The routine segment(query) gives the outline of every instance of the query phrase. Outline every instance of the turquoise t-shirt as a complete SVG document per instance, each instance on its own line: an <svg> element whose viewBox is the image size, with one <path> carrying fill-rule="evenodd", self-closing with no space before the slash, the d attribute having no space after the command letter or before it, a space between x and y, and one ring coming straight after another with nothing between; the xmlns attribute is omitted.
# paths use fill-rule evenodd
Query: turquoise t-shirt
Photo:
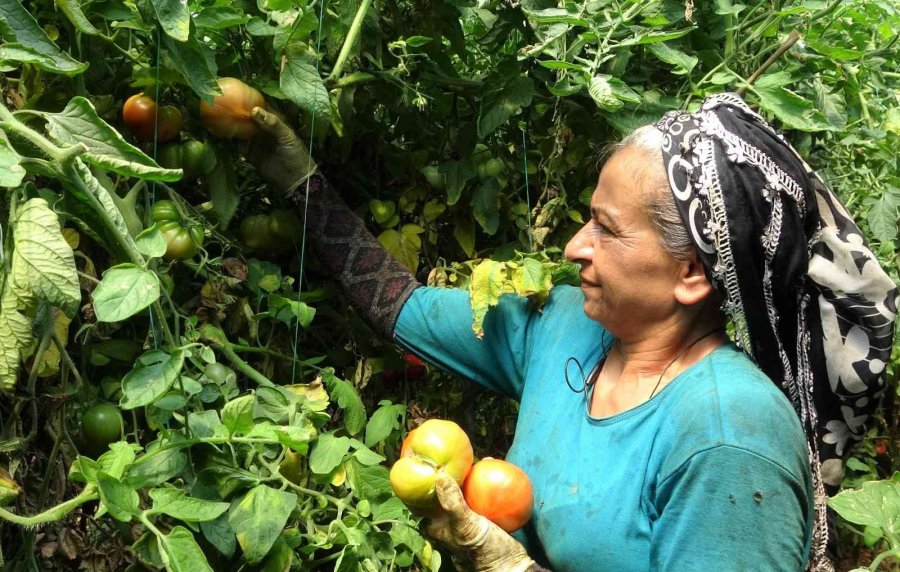
<svg viewBox="0 0 900 572"><path fill-rule="evenodd" d="M475 338L467 291L423 287L416 289L401 311L395 330L397 342L435 365L520 401L515 438L507 459L524 469L534 485L535 501L533 520L515 535L535 559L555 572L634 571L796 571L804 569L811 542L813 499L806 443L798 418L783 393L740 350L731 345L720 347L685 371L645 403L609 418L592 418L587 411L588 396L570 391L563 376L566 359L575 356L588 374L611 339L609 333L583 313L583 295L578 287L556 286L541 312L534 311L524 299L506 295L487 315L483 340ZM581 379L572 363L569 376L578 387Z"/></svg>

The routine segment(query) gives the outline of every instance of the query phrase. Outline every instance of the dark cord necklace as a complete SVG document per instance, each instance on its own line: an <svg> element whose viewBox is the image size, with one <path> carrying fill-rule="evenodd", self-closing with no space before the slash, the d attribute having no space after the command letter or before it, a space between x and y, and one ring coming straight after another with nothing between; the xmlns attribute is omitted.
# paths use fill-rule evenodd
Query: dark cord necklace
<svg viewBox="0 0 900 572"><path fill-rule="evenodd" d="M567 359L565 367L565 380L570 390L576 393L585 393L587 396L587 390L596 383L605 364L606 359L613 344L611 343L603 353L603 355L591 372L589 378L585 378L583 369L579 361L574 356ZM701 336L685 347L666 367L662 372L648 399L648 400L654 396L661 383L662 379L669 368L691 348L702 340L722 330L718 327ZM582 380L582 386L579 390L573 386L569 378L569 362L574 362L578 369Z"/></svg>

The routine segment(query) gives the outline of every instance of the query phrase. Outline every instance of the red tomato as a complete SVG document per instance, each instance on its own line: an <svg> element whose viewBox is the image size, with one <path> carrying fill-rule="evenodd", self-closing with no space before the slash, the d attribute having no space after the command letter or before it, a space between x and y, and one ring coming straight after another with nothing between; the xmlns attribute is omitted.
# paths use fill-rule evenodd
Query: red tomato
<svg viewBox="0 0 900 572"><path fill-rule="evenodd" d="M404 353L403 356L407 366L407 374L410 379L415 379L421 376L424 371L425 363L416 355L409 353Z"/></svg>
<svg viewBox="0 0 900 572"><path fill-rule="evenodd" d="M434 514L439 508L435 492L435 481L439 472L446 473L462 484L472 465L473 453L471 442L463 430L454 422L445 420L431 419L409 433L403 443L399 459L392 468L390 474L391 485L396 495L412 510L421 514Z"/></svg>
<svg viewBox="0 0 900 572"><path fill-rule="evenodd" d="M214 135L221 138L237 138L247 140L255 135L257 128L251 117L250 113L254 107L266 108L266 102L262 94L257 90L238 79L226 77L218 79L218 84L224 95L216 97L212 104L202 100L200 106L201 120L206 128Z"/></svg>
<svg viewBox="0 0 900 572"><path fill-rule="evenodd" d="M140 141L153 141L155 135L158 142L163 143L175 139L181 130L183 123L180 111L173 106L158 107L153 99L142 94L136 94L127 99L123 107L123 120L131 133Z"/></svg>
<svg viewBox="0 0 900 572"><path fill-rule="evenodd" d="M463 486L463 491L466 502L473 511L486 517L506 531L511 533L520 528L531 518L534 502L532 485L526 474L521 469L509 462L488 457L474 464Z"/></svg>

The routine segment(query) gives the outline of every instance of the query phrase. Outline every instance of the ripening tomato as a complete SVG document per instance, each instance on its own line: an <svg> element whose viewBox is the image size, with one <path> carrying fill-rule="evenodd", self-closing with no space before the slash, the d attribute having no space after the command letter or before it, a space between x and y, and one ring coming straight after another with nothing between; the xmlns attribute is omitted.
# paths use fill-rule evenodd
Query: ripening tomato
<svg viewBox="0 0 900 572"><path fill-rule="evenodd" d="M419 357L412 353L404 352L403 357L407 365L407 374L410 379L415 379L421 376L424 371L425 363Z"/></svg>
<svg viewBox="0 0 900 572"><path fill-rule="evenodd" d="M251 117L251 112L254 107L260 107L266 110L266 102L262 94L257 90L238 79L226 77L218 79L218 85L224 94L215 98L212 104L201 100L200 109L201 120L206 128L214 135L221 138L236 138L247 140L255 135L257 128Z"/></svg>
<svg viewBox="0 0 900 572"><path fill-rule="evenodd" d="M164 143L175 139L181 130L183 122L181 112L175 107L170 105L159 107L153 99L142 94L135 94L127 99L123 106L123 120L131 133L140 141L153 141L155 135L157 142Z"/></svg>
<svg viewBox="0 0 900 572"><path fill-rule="evenodd" d="M466 502L473 511L486 517L506 531L511 533L520 528L531 518L534 498L532 486L526 474L518 467L507 461L486 457L474 465L468 475L463 486L463 492Z"/></svg>
<svg viewBox="0 0 900 572"><path fill-rule="evenodd" d="M399 459L392 468L390 474L390 481L395 494L413 511L422 514L434 514L439 508L435 491L435 480L440 472L448 474L461 485L472 466L473 452L471 442L466 434L456 423L447 420L431 419L409 433L403 443Z"/></svg>
<svg viewBox="0 0 900 572"><path fill-rule="evenodd" d="M168 260L183 260L191 258L198 253L203 243L204 235L202 227L195 225L183 226L181 216L175 204L168 200L159 200L152 206L151 217L165 238L167 245L167 249L164 257Z"/></svg>

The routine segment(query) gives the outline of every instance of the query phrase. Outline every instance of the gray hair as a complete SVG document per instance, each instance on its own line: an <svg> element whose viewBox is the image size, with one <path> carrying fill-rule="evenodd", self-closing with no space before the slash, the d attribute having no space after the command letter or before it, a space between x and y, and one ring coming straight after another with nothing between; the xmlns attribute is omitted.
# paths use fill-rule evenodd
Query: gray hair
<svg viewBox="0 0 900 572"><path fill-rule="evenodd" d="M663 133L653 125L646 125L635 130L613 146L611 150L616 151L631 148L641 153L642 159L636 171L639 188L643 189L645 209L649 219L656 229L661 247L676 260L686 261L695 250L694 244L677 208L669 186L667 174L662 155L662 147Z"/></svg>

